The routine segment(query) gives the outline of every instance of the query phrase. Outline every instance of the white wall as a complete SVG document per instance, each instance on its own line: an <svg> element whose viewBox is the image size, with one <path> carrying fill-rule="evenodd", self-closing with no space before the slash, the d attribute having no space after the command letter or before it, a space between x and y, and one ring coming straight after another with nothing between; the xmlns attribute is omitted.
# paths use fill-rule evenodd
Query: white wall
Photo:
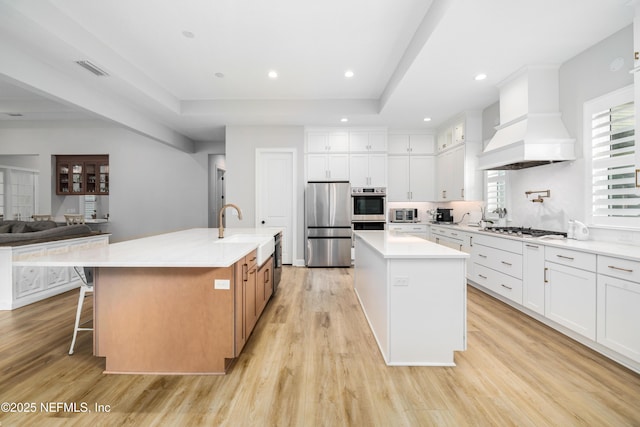
<svg viewBox="0 0 640 427"><path fill-rule="evenodd" d="M130 131L110 125L103 122L19 123L3 124L0 128L0 151L3 155L14 154L38 154L41 186L39 204L41 212L50 207L65 205L58 200L63 196L56 196L52 177L55 171L50 156L58 154L108 154L110 161L110 184L109 207L110 223L107 230L113 233L111 240L113 242L180 229L207 226L208 154L224 149L215 144L199 146L197 154L189 154L172 148ZM66 198L79 196L64 196Z"/></svg>
<svg viewBox="0 0 640 427"><path fill-rule="evenodd" d="M512 225L566 231L568 219L585 220L585 202L588 190L585 178L585 169L583 153L583 108L584 102L633 83L633 77L629 72L632 65L630 52L633 52L633 31L630 25L561 65L559 72L560 94L560 105L563 121L571 136L576 138L576 152L578 159L572 162L567 162L508 172L510 205L512 211L509 215ZM626 231L592 228L592 235L598 239L611 241L622 240L628 242L630 233ZM499 113L495 103L483 110L484 137L489 138L494 132L489 124L495 123ZM542 203L533 203L525 197L524 192L528 190L546 190L551 189L551 197ZM625 58L626 64L619 71L611 71L609 67L612 61L619 57ZM640 232L632 233L632 243L640 244Z"/></svg>
<svg viewBox="0 0 640 427"><path fill-rule="evenodd" d="M255 175L255 152L257 148L286 148L293 147L297 149L297 167L298 175L295 187L297 195L298 204L296 208L297 222L297 236L296 252L293 256L294 261L304 259L304 203L304 127L300 126L226 126L226 165L227 171L225 175L226 187L226 202L236 204L243 210L243 220L239 221L236 217L230 215L226 217L228 227L254 227L256 212Z"/></svg>

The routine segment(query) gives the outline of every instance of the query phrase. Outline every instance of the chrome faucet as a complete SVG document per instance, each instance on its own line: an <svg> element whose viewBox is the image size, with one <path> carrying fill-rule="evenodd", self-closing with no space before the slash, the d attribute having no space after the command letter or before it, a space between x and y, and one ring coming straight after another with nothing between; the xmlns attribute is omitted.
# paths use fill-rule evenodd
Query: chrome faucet
<svg viewBox="0 0 640 427"><path fill-rule="evenodd" d="M218 224L219 233L218 237L220 238L224 238L224 228L222 219L225 208L230 207L235 208L238 213L238 219L242 220L242 213L240 209L237 205L233 204L226 204L220 209L219 213Z"/></svg>

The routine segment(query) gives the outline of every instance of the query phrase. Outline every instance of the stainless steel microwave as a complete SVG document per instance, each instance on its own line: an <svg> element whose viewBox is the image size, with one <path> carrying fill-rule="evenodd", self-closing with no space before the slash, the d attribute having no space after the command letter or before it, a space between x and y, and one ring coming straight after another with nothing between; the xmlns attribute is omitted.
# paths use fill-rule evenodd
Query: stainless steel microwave
<svg viewBox="0 0 640 427"><path fill-rule="evenodd" d="M418 209L390 209L390 222L399 223L413 223L419 221L418 216Z"/></svg>

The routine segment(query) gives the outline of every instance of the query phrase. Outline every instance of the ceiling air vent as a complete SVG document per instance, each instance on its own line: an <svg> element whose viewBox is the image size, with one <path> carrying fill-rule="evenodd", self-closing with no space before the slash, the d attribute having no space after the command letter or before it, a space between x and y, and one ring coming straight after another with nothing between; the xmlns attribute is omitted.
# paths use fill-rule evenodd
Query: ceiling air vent
<svg viewBox="0 0 640 427"><path fill-rule="evenodd" d="M78 65L93 73L94 75L99 76L108 76L108 73L89 61L85 60L81 60L79 61L75 61Z"/></svg>

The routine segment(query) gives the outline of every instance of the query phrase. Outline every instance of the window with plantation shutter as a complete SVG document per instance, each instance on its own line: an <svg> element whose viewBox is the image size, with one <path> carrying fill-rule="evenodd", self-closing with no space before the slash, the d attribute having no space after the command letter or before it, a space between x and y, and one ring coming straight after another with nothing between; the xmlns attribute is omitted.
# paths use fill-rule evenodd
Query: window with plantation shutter
<svg viewBox="0 0 640 427"><path fill-rule="evenodd" d="M485 200L487 201L486 212L489 215L499 208L506 208L506 172L503 170L491 170L486 172L486 196Z"/></svg>
<svg viewBox="0 0 640 427"><path fill-rule="evenodd" d="M595 225L638 226L640 215L640 190L636 188L635 175L637 152L637 146L635 140L635 111L633 99L633 87L628 87L585 104L585 125L589 124L588 132L585 132L585 152L590 172L590 189L589 206L590 222Z"/></svg>

